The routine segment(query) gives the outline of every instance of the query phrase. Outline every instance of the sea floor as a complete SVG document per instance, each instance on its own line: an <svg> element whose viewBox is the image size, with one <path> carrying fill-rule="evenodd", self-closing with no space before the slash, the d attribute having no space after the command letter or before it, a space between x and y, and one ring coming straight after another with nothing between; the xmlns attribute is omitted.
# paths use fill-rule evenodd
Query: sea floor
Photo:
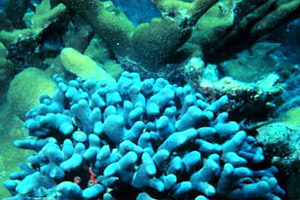
<svg viewBox="0 0 300 200"><path fill-rule="evenodd" d="M13 172L20 171L19 165L27 159L32 152L28 150L18 149L12 145L14 140L19 139L23 139L27 137L27 132L22 121L15 116L11 114L10 108L4 105L0 109L0 165L0 182L3 183L3 181L9 180L9 174ZM10 196L9 191L4 188L1 183L0 190L0 200Z"/></svg>

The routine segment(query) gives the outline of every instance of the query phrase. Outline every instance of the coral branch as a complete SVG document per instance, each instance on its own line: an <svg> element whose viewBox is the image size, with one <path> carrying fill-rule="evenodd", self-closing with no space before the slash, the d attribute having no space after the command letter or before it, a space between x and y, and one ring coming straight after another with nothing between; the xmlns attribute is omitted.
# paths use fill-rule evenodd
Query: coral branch
<svg viewBox="0 0 300 200"><path fill-rule="evenodd" d="M59 0L57 1L62 2L82 16L92 26L94 30L108 45L117 55L128 55L130 48L131 35L134 30L134 25L123 13L118 11L113 5L114 4L109 4L109 10L105 4L97 0Z"/></svg>

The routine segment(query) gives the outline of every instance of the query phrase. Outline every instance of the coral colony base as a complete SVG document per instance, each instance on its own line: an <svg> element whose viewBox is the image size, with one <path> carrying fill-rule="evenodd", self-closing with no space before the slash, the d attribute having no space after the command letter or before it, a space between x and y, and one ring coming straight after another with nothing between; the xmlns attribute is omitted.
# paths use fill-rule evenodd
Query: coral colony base
<svg viewBox="0 0 300 200"><path fill-rule="evenodd" d="M260 165L264 160L262 148L254 146L255 138L246 134L235 121L227 121L229 113L225 112L228 99L226 95L209 104L200 93L196 93L188 86L182 87L170 84L164 78L140 80L139 74L124 72L117 83L108 84L92 79L83 80L79 78L67 82L58 76L54 77L59 89L52 98L46 95L42 96L40 100L41 104L27 113L25 125L29 131L31 139L15 141L14 145L19 148L30 149L36 152L28 158L28 163L21 165L22 172L11 173L10 180L3 183L13 196L5 200L54 199L68 200L91 199L136 199L140 200L161 199L266 199L279 200L285 193L278 185L274 174L278 171L274 166L266 169Z"/></svg>

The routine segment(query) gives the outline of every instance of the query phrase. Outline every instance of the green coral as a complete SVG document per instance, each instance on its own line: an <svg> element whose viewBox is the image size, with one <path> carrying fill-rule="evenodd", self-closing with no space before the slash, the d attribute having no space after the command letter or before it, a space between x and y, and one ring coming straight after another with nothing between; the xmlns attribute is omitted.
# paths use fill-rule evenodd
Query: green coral
<svg viewBox="0 0 300 200"><path fill-rule="evenodd" d="M23 71L15 76L11 83L7 94L7 98L8 102L11 106L13 111L16 115L22 119L24 119L26 112L35 106L39 104L39 99L42 94L47 94L51 96L53 95L57 88L55 83L50 76L46 75L43 71L35 68L28 68Z"/></svg>
<svg viewBox="0 0 300 200"><path fill-rule="evenodd" d="M114 78L117 79L121 74L124 71L122 66L118 63L115 60L111 59L111 53L107 48L104 42L97 36L96 36L90 41L89 45L84 52L84 56L85 55L89 57L93 60L106 71Z"/></svg>
<svg viewBox="0 0 300 200"><path fill-rule="evenodd" d="M89 44L87 48L85 49L84 54L85 55L89 56L90 58L99 63L103 64L108 61L109 61L111 56L111 52L109 50L106 46L103 40L101 40L97 35L93 37Z"/></svg>
<svg viewBox="0 0 300 200"><path fill-rule="evenodd" d="M161 65L165 62L170 55L178 49L181 45L182 34L180 29L175 23L175 22L167 18L163 19L153 19L150 24L148 23L142 24L138 26L133 35L132 39L133 57L138 61L146 66L153 66L150 70L157 71Z"/></svg>
<svg viewBox="0 0 300 200"><path fill-rule="evenodd" d="M240 15L236 17L237 19L227 32L223 38L219 38L218 43L215 43L215 48L223 48L229 45L236 40L242 39L244 43L248 41L252 42L257 40L264 34L272 30L280 25L297 17L300 10L300 0L289 0L291 1L283 0L267 0L265 1L260 1L256 2L254 6L246 6L242 7L242 10ZM250 0L241 1L241 5L250 5L254 3Z"/></svg>
<svg viewBox="0 0 300 200"><path fill-rule="evenodd" d="M28 27L24 29L17 29L13 31L8 31L4 30L0 31L0 41L7 45L13 44L25 38L36 37L47 27L56 19L64 14L66 10L66 7L62 4L57 5L53 8L51 7L50 0L42 0L41 3L36 6L36 12L33 14L29 14L24 16L24 19Z"/></svg>
<svg viewBox="0 0 300 200"><path fill-rule="evenodd" d="M104 40L109 47L119 55L127 55L130 49L130 41L131 35L134 30L134 25L122 12L118 12L116 8L112 4L108 5L104 3L97 0L58 0L65 4L72 9L76 10L77 13L84 17L93 28L96 33Z"/></svg>
<svg viewBox="0 0 300 200"><path fill-rule="evenodd" d="M103 69L107 71L113 78L118 79L121 75L124 70L122 66L120 64L113 60L109 60L107 61L106 61L102 67L103 67Z"/></svg>
<svg viewBox="0 0 300 200"><path fill-rule="evenodd" d="M260 35L280 24L290 17L300 9L300 4L298 0L293 0L289 2L285 0L270 0L255 2L251 2L251 0L196 0L192 1L180 0L152 0L162 15L162 19L154 19L151 23L141 24L135 27L131 21L109 1L87 0L58 0L82 16L92 27L101 39L106 43L108 48L118 57L133 59L150 71L158 71L162 64L168 63L170 57L180 57L178 53L183 53L185 58L195 54L206 56L207 52L201 53L201 48L196 48L192 44L202 47L210 46L213 49L228 47L228 43L240 37L241 34L245 34L249 40L255 38L255 34ZM190 45L185 45L187 41ZM188 40L191 34L192 38ZM177 61L179 64L182 60Z"/></svg>
<svg viewBox="0 0 300 200"><path fill-rule="evenodd" d="M265 16L257 22L251 29L250 31L250 35L255 35L253 36L261 35L271 30L279 25L280 23L293 15L293 13L299 13L300 7L300 1L298 0L288 0L290 1L284 0L278 0L274 1L274 0L267 1L271 3L267 4L267 8L271 9L271 12L265 11L265 8L257 11L262 11L257 13L261 14Z"/></svg>
<svg viewBox="0 0 300 200"><path fill-rule="evenodd" d="M143 24L135 27L132 22L109 1L102 2L97 0L58 0L84 17L98 35L117 56L127 57L128 56L145 65L145 67L152 71L157 70L161 64L166 62L168 58L174 54L184 43L188 39L189 33L192 30L189 27L192 21L200 17L213 4L218 0L208 0L210 1L197 0L193 3L180 2L190 11L186 14L190 20L183 25L186 17L175 19L166 16L162 19L154 19L151 23ZM170 2L158 2L157 0L156 5L173 4ZM178 5L175 9L179 10ZM157 7L161 8L164 6L159 6Z"/></svg>
<svg viewBox="0 0 300 200"><path fill-rule="evenodd" d="M204 45L211 43L216 42L219 38L224 36L229 28L233 26L235 18L235 9L237 5L241 0L221 0L209 9L198 21L194 28L193 34L191 38L192 42L197 44Z"/></svg>
<svg viewBox="0 0 300 200"><path fill-rule="evenodd" d="M89 57L85 55L82 54L76 50L72 48L64 48L61 53L61 60L62 64L66 70L75 75L84 79L91 78L93 78L97 80L102 80L111 83L115 83L115 79L111 76L94 61Z"/></svg>

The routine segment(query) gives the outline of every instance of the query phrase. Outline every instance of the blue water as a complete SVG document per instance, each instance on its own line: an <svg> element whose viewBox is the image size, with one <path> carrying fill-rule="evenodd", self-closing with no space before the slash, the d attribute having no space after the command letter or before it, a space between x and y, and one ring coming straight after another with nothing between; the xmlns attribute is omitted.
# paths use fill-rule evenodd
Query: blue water
<svg viewBox="0 0 300 200"><path fill-rule="evenodd" d="M137 25L142 23L149 22L154 18L158 17L162 17L161 16L155 5L154 5L149 1L151 0L112 0L112 1L120 10L124 12L127 17L135 24Z"/></svg>

